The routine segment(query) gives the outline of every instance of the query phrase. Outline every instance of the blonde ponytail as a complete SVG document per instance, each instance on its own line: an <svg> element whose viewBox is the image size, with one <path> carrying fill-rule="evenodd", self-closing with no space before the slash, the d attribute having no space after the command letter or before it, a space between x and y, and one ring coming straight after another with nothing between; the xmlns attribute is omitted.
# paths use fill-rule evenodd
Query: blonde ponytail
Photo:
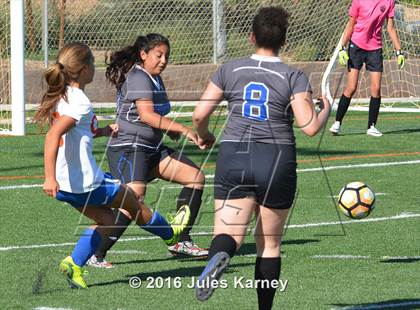
<svg viewBox="0 0 420 310"><path fill-rule="evenodd" d="M91 50L86 44L80 43L69 43L62 48L59 53L57 58L57 62L48 68L44 73L44 77L47 85L47 89L42 98L41 103L34 117L34 121L39 123L42 128L47 124L51 124L52 120L52 116L55 110L57 104L60 100L62 98L67 101L66 94L66 86L72 81L77 81L81 72L85 66L91 64L93 61L93 56Z"/></svg>

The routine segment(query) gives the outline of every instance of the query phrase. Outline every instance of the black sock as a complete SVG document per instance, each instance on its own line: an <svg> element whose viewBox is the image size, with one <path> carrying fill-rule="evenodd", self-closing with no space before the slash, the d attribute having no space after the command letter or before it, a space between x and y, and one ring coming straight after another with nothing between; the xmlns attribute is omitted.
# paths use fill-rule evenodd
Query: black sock
<svg viewBox="0 0 420 310"><path fill-rule="evenodd" d="M236 242L230 235L226 234L220 234L216 236L215 236L211 243L209 251L208 259L210 260L214 255L220 252L226 252L231 258L235 255L237 246Z"/></svg>
<svg viewBox="0 0 420 310"><path fill-rule="evenodd" d="M381 97L378 98L372 97L370 99L369 113L368 128L369 129L372 125L375 126L378 118L381 101Z"/></svg>
<svg viewBox="0 0 420 310"><path fill-rule="evenodd" d="M130 224L132 220L123 213L117 210L113 210L117 217L115 224L115 227L111 228L111 232L108 237L102 239L100 243L95 252L95 254L99 259L103 259L106 255L107 252L118 240Z"/></svg>
<svg viewBox="0 0 420 310"><path fill-rule="evenodd" d="M279 280L281 267L281 258L279 257L270 258L262 257L257 257L255 267L255 280L269 280L267 281L275 280ZM266 281L262 283L260 281L257 287L258 302L259 306L259 310L268 310L272 308L274 297L276 292L276 288L267 287Z"/></svg>
<svg viewBox="0 0 420 310"><path fill-rule="evenodd" d="M341 123L347 111L350 104L351 98L346 97L344 94L343 94L340 99L336 115L336 121L338 121Z"/></svg>
<svg viewBox="0 0 420 310"><path fill-rule="evenodd" d="M189 221L187 226L184 230L180 236L179 241L191 241L190 232L198 214L201 205L202 199L203 190L199 189L184 187L181 191L178 197L177 202L177 210L184 205L188 205L191 212Z"/></svg>

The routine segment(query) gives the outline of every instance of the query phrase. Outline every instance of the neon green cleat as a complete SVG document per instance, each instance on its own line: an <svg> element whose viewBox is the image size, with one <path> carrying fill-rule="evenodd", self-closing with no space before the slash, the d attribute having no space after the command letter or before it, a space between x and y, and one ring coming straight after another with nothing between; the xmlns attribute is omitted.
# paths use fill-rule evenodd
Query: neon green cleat
<svg viewBox="0 0 420 310"><path fill-rule="evenodd" d="M169 220L169 224L171 225L173 231L173 235L171 239L165 240L164 239L165 243L169 246L173 246L178 242L180 235L187 225L190 217L190 209L188 205L182 205L176 214L175 217Z"/></svg>
<svg viewBox="0 0 420 310"><path fill-rule="evenodd" d="M75 264L71 256L68 256L61 261L59 267L60 272L62 272L66 277L69 284L72 288L79 288L86 289L88 288L82 276L84 273L81 267Z"/></svg>

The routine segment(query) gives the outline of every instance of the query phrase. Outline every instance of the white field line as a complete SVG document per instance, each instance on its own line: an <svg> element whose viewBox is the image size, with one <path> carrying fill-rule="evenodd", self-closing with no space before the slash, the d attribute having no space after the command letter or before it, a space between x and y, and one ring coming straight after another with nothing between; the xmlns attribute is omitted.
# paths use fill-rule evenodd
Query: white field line
<svg viewBox="0 0 420 310"><path fill-rule="evenodd" d="M297 172L309 172L326 171L344 169L362 168L369 167L383 167L392 166L407 165L420 164L420 160L415 160L411 161L404 161L394 162L376 163L356 164L350 165L330 166L313 168L297 169Z"/></svg>
<svg viewBox="0 0 420 310"><path fill-rule="evenodd" d="M410 309L407 307L416 306L420 306L420 300L418 301L412 301L393 303L381 303L373 304L350 306L351 307L330 308L333 310L363 310L384 309Z"/></svg>
<svg viewBox="0 0 420 310"><path fill-rule="evenodd" d="M320 259L368 259L371 257L369 256L368 256L350 255L313 255L315 256L311 256L311 258Z"/></svg>
<svg viewBox="0 0 420 310"><path fill-rule="evenodd" d="M300 224L288 225L288 229L313 227L328 226L344 224L358 224L370 222L376 222L397 220L404 219L415 218L420 217L420 214L412 213L402 213L395 216L387 217L373 218L340 222L326 222L314 223ZM5 251L27 249L52 248L57 247L71 246L77 244L73 242L69 242L67 243L44 244L36 245L26 245L8 246L0 247L0 252ZM159 239L159 237L153 236L145 237L122 238L118 241L121 242L137 241L144 240L148 240ZM190 234L195 236L200 235L210 235L213 233L210 231L201 231L203 232L194 233Z"/></svg>
<svg viewBox="0 0 420 310"><path fill-rule="evenodd" d="M337 254L333 255L316 255L310 256L310 258L319 259L372 259L377 259L376 257L357 255ZM382 256L378 259L385 260L420 260L420 256Z"/></svg>
<svg viewBox="0 0 420 310"><path fill-rule="evenodd" d="M148 254L148 252L139 250L109 250L108 253L117 254L137 254L135 255L139 254L144 255Z"/></svg>
<svg viewBox="0 0 420 310"><path fill-rule="evenodd" d="M416 260L420 260L420 256L383 256L382 259L387 260L410 260L412 259Z"/></svg>
<svg viewBox="0 0 420 310"><path fill-rule="evenodd" d="M420 160L415 160L411 161L407 161L391 162L379 163L357 164L348 165L332 166L327 166L323 168L322 167L297 169L297 173L314 172L334 170L346 169L359 168L372 167L370 168L379 167L407 165L420 164ZM22 184L24 185L6 186L0 186L0 190L10 190L26 188L31 188L42 187L42 184ZM205 176L208 180L214 178L214 175L207 175ZM176 185L172 185L173 187L169 186L164 188L176 188L180 187Z"/></svg>
<svg viewBox="0 0 420 310"><path fill-rule="evenodd" d="M356 220L349 220L341 222L338 221L334 222L321 222L317 223L299 224L288 225L287 228L298 228L317 227L324 226L339 225L344 224L342 225L353 224L358 224L368 222L378 222L385 221L402 219L411 218L415 218L420 217L420 214L412 213L402 213L400 214L395 216L387 217L371 218Z"/></svg>
<svg viewBox="0 0 420 310"><path fill-rule="evenodd" d="M43 306L39 307L33 308L33 310L72 310L74 309L68 308L62 308L46 307L41 307Z"/></svg>
<svg viewBox="0 0 420 310"><path fill-rule="evenodd" d="M22 184L24 185L18 185L6 186L2 186L1 185L0 190L11 190L18 189L33 188L42 187L42 184Z"/></svg>
<svg viewBox="0 0 420 310"><path fill-rule="evenodd" d="M382 98L381 101L382 103L387 104L410 102L415 103L420 103L420 97L412 97L410 98ZM171 101L171 107L196 107L200 101L195 100L193 101ZM93 102L94 109L109 108L115 108L115 102ZM353 98L351 103L358 104L367 104L370 102L370 98ZM30 104L26 103L25 106L25 110L28 111L36 110L39 106L39 104ZM0 109L4 111L11 111L11 104L1 104ZM228 102L224 99L218 106L226 107ZM336 99L333 105L336 108L338 105L339 99ZM315 103L317 100L314 99L313 102ZM414 103L413 106L414 109Z"/></svg>

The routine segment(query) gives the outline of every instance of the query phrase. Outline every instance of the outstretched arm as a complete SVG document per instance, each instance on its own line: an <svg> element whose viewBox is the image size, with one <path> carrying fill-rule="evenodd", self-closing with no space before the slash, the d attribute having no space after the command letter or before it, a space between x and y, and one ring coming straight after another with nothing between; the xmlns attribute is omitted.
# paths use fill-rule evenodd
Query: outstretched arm
<svg viewBox="0 0 420 310"><path fill-rule="evenodd" d="M118 124L110 124L106 126L101 128L98 128L94 137L95 138L103 137L116 136L117 134L119 129Z"/></svg>
<svg viewBox="0 0 420 310"><path fill-rule="evenodd" d="M193 122L198 134L199 140L199 146L202 148L206 148L214 142L214 136L209 132L208 128L209 120L210 116L214 111L223 98L223 90L216 85L210 81L206 89L200 99L200 101L193 113Z"/></svg>
<svg viewBox="0 0 420 310"><path fill-rule="evenodd" d="M197 137L195 133L189 128L166 117L162 116L154 111L154 105L152 100L147 99L141 100L136 100L136 106L141 119L141 121L154 128L160 129L166 132L170 132L170 131L184 135L188 139L196 144L197 144Z"/></svg>

